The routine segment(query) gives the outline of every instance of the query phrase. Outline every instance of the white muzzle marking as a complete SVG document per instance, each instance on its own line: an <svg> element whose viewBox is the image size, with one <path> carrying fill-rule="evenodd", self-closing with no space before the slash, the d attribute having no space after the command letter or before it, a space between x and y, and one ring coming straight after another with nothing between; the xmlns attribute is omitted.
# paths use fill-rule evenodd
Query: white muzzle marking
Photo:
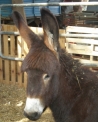
<svg viewBox="0 0 98 122"><path fill-rule="evenodd" d="M42 105L41 100L37 98L27 98L26 103L24 110L26 113L31 113L35 112L42 113L44 108L44 105Z"/></svg>

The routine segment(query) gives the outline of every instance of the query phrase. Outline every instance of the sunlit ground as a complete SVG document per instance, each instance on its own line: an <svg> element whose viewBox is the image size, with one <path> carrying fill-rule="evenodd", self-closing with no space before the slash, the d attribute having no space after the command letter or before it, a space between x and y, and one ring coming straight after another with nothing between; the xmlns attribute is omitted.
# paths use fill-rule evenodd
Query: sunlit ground
<svg viewBox="0 0 98 122"><path fill-rule="evenodd" d="M0 122L33 122L24 117L23 112L23 111L25 104L25 98L26 100L25 95L26 97L25 93L25 89L16 87L17 86L9 86L1 84L0 85ZM35 122L54 122L53 118L49 109L47 109L43 114L40 119Z"/></svg>

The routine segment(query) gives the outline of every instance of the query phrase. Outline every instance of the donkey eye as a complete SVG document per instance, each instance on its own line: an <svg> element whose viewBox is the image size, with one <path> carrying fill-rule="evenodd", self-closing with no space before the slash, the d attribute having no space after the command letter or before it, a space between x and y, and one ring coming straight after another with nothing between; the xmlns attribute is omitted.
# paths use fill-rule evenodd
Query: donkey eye
<svg viewBox="0 0 98 122"><path fill-rule="evenodd" d="M50 78L51 77L47 74L44 74L43 77L44 80L49 80Z"/></svg>

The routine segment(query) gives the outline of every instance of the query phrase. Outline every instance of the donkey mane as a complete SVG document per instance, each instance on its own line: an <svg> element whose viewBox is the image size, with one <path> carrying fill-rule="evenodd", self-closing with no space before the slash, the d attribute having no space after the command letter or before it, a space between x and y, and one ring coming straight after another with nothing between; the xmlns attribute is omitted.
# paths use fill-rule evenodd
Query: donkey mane
<svg viewBox="0 0 98 122"><path fill-rule="evenodd" d="M61 66L60 68L61 72L61 77L65 77L65 81L64 78L62 78L64 79L60 81L62 82L66 82L70 84L68 85L72 87L73 90L75 87L75 91L78 92L80 91L81 93L87 86L88 88L90 83L91 86L89 87L91 87L93 83L93 85L98 84L98 82L95 80L93 79L98 79L97 74L98 72L93 72L89 69L83 66L78 60L74 60L70 54L66 53L66 51L65 50L61 50L60 59L59 58ZM67 90L67 87L66 88Z"/></svg>
<svg viewBox="0 0 98 122"><path fill-rule="evenodd" d="M60 59L61 67L61 71L62 69L65 74L66 74L66 78L67 77L69 82L73 81L72 82L73 85L75 82L75 86L77 84L80 88L81 90L81 85L80 87L81 81L83 84L83 80L85 76L85 70L87 69L83 68L83 67L81 63L77 60L74 60L70 54L66 53L67 52L63 50L61 52ZM90 72L89 69L88 71Z"/></svg>

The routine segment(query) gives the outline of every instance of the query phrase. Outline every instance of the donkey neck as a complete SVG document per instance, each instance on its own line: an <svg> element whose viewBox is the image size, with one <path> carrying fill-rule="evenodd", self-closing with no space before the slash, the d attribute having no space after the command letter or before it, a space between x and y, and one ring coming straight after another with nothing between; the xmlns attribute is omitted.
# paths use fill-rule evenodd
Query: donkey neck
<svg viewBox="0 0 98 122"><path fill-rule="evenodd" d="M66 121L70 122L68 121L68 117L70 114L71 108L72 108L75 102L78 98L79 97L76 97L80 95L82 91L78 85L77 83L77 87L73 86L76 84L71 84L71 82L69 83L66 77L66 74L65 76L65 80L63 76L62 78L63 73L60 78L61 79L60 82L61 82L59 86L59 89L58 94L56 98L50 106L51 111L52 109L53 116L56 122L68 122Z"/></svg>
<svg viewBox="0 0 98 122"><path fill-rule="evenodd" d="M60 62L61 66L60 73L59 87L58 94L56 98L52 104L50 105L50 109L52 110L54 118L55 118L56 122L63 122L67 121L69 122L68 118L67 118L70 113L70 111L73 105L78 98L82 93L82 89L84 89L85 88L87 83L85 79L86 79L85 75L85 71L81 68L80 69L81 65L78 61L73 60L67 53L65 56L65 52L61 54L60 58Z"/></svg>

